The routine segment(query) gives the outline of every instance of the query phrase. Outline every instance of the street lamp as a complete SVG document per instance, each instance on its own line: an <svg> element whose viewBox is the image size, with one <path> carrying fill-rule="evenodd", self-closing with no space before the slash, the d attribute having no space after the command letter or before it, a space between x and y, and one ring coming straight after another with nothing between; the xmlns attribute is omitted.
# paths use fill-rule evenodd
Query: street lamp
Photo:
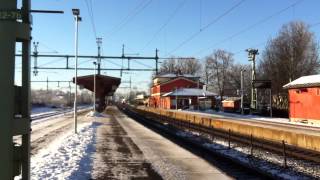
<svg viewBox="0 0 320 180"><path fill-rule="evenodd" d="M75 81L74 79L75 85L75 89L74 106L74 132L77 133L77 75L78 57L78 25L80 20L81 22L81 17L79 16L80 12L80 10L78 9L72 9L72 12L74 16L75 20Z"/></svg>
<svg viewBox="0 0 320 180"><path fill-rule="evenodd" d="M93 106L93 111L96 112L96 68L97 62L93 62L94 66L94 91L93 100L93 104L94 108Z"/></svg>

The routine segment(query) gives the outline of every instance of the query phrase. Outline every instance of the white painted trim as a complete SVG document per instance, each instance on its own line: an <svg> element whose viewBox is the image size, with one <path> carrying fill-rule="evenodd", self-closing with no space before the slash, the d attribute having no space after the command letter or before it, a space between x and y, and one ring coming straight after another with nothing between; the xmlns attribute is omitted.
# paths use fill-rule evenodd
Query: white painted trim
<svg viewBox="0 0 320 180"><path fill-rule="evenodd" d="M291 116L290 121L293 122L299 122L303 120L307 120L308 123L306 124L313 124L320 125L320 119L315 119L301 118L292 118Z"/></svg>
<svg viewBox="0 0 320 180"><path fill-rule="evenodd" d="M155 94L151 94L151 96L160 96L162 94L160 93L153 93Z"/></svg>

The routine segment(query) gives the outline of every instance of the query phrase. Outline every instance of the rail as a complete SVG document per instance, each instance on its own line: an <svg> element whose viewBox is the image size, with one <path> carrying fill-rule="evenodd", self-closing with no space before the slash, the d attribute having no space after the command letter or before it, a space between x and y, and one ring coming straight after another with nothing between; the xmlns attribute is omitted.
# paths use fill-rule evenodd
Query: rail
<svg viewBox="0 0 320 180"><path fill-rule="evenodd" d="M228 143L230 149L232 143L239 143L249 147L251 150L251 156L254 149L262 149L268 151L273 152L283 157L283 166L287 167L287 158L292 158L309 161L313 162L320 163L320 152L288 144L285 140L279 141L269 140L264 138L254 137L251 133L250 135L246 135L235 132L230 129L226 130L217 128L212 126L211 119L203 120L205 119L198 119L193 115L187 115L183 121L180 116L180 118L174 117L177 115L173 113L167 114L161 114L161 111L158 113L148 111L140 109L130 106L124 106L129 110L146 117L151 120L156 121L163 124L169 124L177 128L191 130L203 134L205 134L215 139L215 137L225 139Z"/></svg>

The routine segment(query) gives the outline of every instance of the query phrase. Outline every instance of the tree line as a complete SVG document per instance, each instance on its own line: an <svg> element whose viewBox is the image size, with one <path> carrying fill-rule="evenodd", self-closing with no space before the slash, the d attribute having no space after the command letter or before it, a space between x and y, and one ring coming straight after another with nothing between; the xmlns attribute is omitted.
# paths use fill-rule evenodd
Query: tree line
<svg viewBox="0 0 320 180"><path fill-rule="evenodd" d="M275 38L269 39L265 48L261 52L262 52L257 61L256 75L258 80L271 80L272 84L272 90L273 94L279 94L286 93L282 86L302 76L315 74L319 73L320 69L319 52L318 54L319 45L313 32L310 31L310 26L303 22L299 21L294 21L282 26ZM244 77L244 85L246 97L250 100L251 76L251 63L245 64L236 63L232 53L222 49L216 49L202 60L192 58L184 59L180 59L172 58L163 62L161 65L159 72L160 74L171 73L177 73L197 75L201 77L202 81L207 85L208 90L218 93L221 99L225 96L236 96L240 89L241 83L240 72L245 70Z"/></svg>

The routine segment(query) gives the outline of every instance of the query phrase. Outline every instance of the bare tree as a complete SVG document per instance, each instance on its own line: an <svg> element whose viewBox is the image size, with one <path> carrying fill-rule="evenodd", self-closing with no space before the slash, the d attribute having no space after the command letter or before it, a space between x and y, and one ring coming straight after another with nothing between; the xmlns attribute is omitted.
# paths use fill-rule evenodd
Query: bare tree
<svg viewBox="0 0 320 180"><path fill-rule="evenodd" d="M161 65L160 70L160 74L171 73L176 73L181 72L179 73L186 74L199 75L201 72L201 65L199 61L199 60L192 58L179 59L171 58L172 59L165 60Z"/></svg>
<svg viewBox="0 0 320 180"><path fill-rule="evenodd" d="M161 74L168 73L175 73L177 70L177 60L173 58L171 59L170 59L163 61L160 67L160 72Z"/></svg>
<svg viewBox="0 0 320 180"><path fill-rule="evenodd" d="M263 53L262 61L259 65L259 70L261 73L261 78L268 79L272 79L272 84L273 92L278 93L283 92L282 86L287 83L302 76L307 75L314 74L319 71L319 58L317 50L318 50L318 44L316 43L314 34L310 31L308 26L303 22L291 22L282 27L277 37L269 41Z"/></svg>
<svg viewBox="0 0 320 180"><path fill-rule="evenodd" d="M241 90L241 71L243 71L244 79L244 91L245 97L250 98L251 82L251 66L246 64L232 64L230 67L230 69L227 76L229 84L228 85L235 90Z"/></svg>
<svg viewBox="0 0 320 180"><path fill-rule="evenodd" d="M178 62L177 66L180 71L184 74L186 74L199 75L201 71L202 66L201 66L200 62L196 59L192 58L189 58L185 59L179 59Z"/></svg>
<svg viewBox="0 0 320 180"><path fill-rule="evenodd" d="M225 92L225 88L228 82L228 77L227 79L229 69L233 63L234 59L233 58L233 54L229 52L222 50L218 49L220 50L215 50L214 53L207 57L206 58L205 70L206 69L208 70L207 75L208 79L210 79L209 84L210 85L219 92L220 98L222 101Z"/></svg>

